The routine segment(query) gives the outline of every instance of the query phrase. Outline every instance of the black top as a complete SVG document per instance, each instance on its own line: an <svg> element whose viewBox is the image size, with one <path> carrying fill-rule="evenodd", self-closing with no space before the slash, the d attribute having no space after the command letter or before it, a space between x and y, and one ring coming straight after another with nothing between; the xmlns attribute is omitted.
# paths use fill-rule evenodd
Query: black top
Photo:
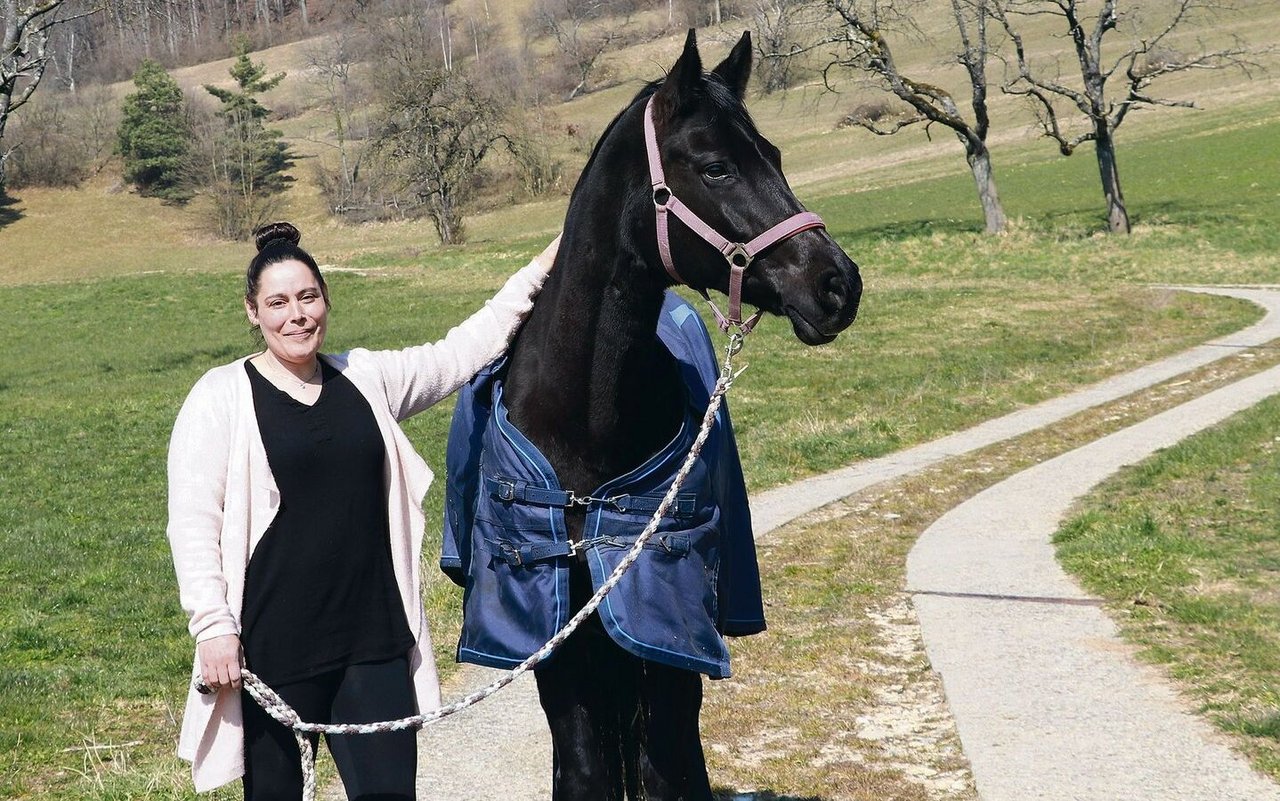
<svg viewBox="0 0 1280 801"><path fill-rule="evenodd" d="M357 663L384 660L405 653L413 643L393 571L384 473L385 446L369 403L349 380L321 360L323 385L317 403L308 407L273 385L246 361L257 419L268 461L280 493L280 506L275 519L253 552L247 570L241 634L247 666L268 684L284 684Z"/></svg>

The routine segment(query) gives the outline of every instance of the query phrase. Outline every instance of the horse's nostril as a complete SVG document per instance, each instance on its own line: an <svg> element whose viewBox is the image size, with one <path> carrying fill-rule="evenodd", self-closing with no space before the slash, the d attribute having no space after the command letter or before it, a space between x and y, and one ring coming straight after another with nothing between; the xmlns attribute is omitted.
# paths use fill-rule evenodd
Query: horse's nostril
<svg viewBox="0 0 1280 801"><path fill-rule="evenodd" d="M848 302L850 289L848 283L838 270L832 270L826 277L823 283L823 292L821 298L825 310L830 313L838 312Z"/></svg>

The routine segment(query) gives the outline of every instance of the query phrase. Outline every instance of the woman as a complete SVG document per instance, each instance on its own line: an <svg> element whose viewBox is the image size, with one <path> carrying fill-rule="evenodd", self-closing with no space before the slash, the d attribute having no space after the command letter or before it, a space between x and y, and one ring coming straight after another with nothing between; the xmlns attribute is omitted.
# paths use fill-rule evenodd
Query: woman
<svg viewBox="0 0 1280 801"><path fill-rule="evenodd" d="M439 690L420 599L419 561L424 522L420 504L433 476L397 424L450 394L507 348L553 263L557 241L510 279L492 300L439 341L396 351L353 350L339 355L321 354L330 306L327 285L292 224L275 222L256 231L257 253L246 271L245 311L266 345L263 351L209 371L195 384L177 417L169 449L169 536L184 610L197 645L195 669L214 693L191 692L184 717L178 754L192 762L196 790L208 790L243 776L246 800L299 797L303 783L293 734L270 718L241 690L241 660L310 722L368 722L402 717L439 706ZM417 758L412 731L329 738L329 745L350 798L412 799Z"/></svg>

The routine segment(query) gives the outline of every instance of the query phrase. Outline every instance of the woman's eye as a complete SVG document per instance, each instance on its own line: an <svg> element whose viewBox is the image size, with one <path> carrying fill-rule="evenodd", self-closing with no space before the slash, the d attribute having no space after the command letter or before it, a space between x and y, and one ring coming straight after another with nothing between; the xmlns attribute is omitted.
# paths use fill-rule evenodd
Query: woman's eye
<svg viewBox="0 0 1280 801"><path fill-rule="evenodd" d="M706 166L703 170L704 176L710 179L715 180L723 179L729 175L727 168L723 163L716 162Z"/></svg>

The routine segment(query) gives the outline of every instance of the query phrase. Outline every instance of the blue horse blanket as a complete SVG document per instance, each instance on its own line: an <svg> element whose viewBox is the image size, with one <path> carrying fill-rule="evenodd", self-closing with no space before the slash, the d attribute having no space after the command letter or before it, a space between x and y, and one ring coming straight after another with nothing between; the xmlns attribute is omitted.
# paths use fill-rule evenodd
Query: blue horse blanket
<svg viewBox="0 0 1280 801"><path fill-rule="evenodd" d="M464 588L464 617L457 660L503 669L513 667L540 648L570 618L569 587L570 550L564 518L568 497L547 460L509 420L502 402L503 362L488 367L459 392L448 441L445 521L441 569ZM619 646L638 657L717 678L730 676L729 654L722 635L741 636L765 630L756 553L743 477L727 406L721 404L713 430L677 500L638 559L598 609L605 630ZM678 361L687 389L688 408L680 432L646 463L591 492L582 538L594 588L602 585L644 529L691 448L720 371L706 328L692 307L673 292L667 293L656 334Z"/></svg>

